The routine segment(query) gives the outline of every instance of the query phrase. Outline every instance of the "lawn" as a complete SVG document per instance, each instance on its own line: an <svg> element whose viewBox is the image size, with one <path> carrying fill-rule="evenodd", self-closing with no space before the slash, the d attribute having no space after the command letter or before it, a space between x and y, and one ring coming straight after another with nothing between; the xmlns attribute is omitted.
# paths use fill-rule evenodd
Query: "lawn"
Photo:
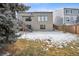
<svg viewBox="0 0 79 59"><path fill-rule="evenodd" d="M7 49L6 49L11 55L20 56L79 56L79 42L77 39L75 42L75 40L65 44L58 45L55 43L53 43L49 41L47 42L48 41L34 40L21 39L19 40L18 40L13 44L8 45ZM48 43L49 42L51 43Z"/></svg>
<svg viewBox="0 0 79 59"><path fill-rule="evenodd" d="M19 33L23 34L19 37L18 37L16 42L11 44L8 44L7 48L5 48L5 52L6 50L10 55L15 56L79 56L79 39L78 35L69 33L65 33L60 31L41 32L37 31L38 32L21 32L16 34L21 34Z"/></svg>

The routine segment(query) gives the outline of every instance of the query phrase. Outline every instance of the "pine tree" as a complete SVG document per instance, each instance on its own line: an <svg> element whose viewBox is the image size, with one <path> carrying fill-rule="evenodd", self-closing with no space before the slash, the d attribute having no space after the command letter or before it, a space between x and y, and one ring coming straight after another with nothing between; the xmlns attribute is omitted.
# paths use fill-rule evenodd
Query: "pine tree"
<svg viewBox="0 0 79 59"><path fill-rule="evenodd" d="M29 9L31 7L27 6L23 5L24 4L12 3L1 3L0 6L0 39L1 41L10 42L8 41L13 40L14 41L17 36L14 34L18 31L17 27L18 29L18 20L16 18L15 12L24 11Z"/></svg>

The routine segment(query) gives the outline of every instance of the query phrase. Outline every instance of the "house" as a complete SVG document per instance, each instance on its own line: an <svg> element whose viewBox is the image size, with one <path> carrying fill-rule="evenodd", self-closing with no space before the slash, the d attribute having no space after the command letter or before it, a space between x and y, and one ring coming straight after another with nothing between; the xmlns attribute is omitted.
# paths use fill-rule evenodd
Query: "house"
<svg viewBox="0 0 79 59"><path fill-rule="evenodd" d="M38 12L19 12L18 15L18 19L19 19L25 22L27 28L28 27L30 29L32 29L34 31L52 31L53 29L53 12L49 12L43 11L45 12L41 11L36 11Z"/></svg>
<svg viewBox="0 0 79 59"><path fill-rule="evenodd" d="M64 9L60 9L53 12L53 24L58 26L65 25L74 25L79 23L79 9L77 8L62 8Z"/></svg>
<svg viewBox="0 0 79 59"><path fill-rule="evenodd" d="M62 8L64 9L60 9L53 12L53 20L54 28L58 30L67 32L79 34L79 9L77 8Z"/></svg>

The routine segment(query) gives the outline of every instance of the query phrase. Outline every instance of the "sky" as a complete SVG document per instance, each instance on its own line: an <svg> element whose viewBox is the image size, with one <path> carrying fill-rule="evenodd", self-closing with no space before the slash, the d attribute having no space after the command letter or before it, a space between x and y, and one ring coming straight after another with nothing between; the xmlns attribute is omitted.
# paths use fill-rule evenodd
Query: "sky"
<svg viewBox="0 0 79 59"><path fill-rule="evenodd" d="M27 11L50 11L57 10L63 8L79 8L79 3L27 3L25 5L27 6L28 5L32 7Z"/></svg>

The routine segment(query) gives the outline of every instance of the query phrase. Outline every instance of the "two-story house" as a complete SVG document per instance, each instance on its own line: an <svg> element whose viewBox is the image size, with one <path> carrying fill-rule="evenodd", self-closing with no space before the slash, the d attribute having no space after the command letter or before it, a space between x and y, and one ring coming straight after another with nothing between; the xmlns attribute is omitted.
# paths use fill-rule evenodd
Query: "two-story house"
<svg viewBox="0 0 79 59"><path fill-rule="evenodd" d="M77 8L62 8L64 9L57 10L53 12L53 24L60 26L63 25L74 25L79 23L79 9Z"/></svg>
<svg viewBox="0 0 79 59"><path fill-rule="evenodd" d="M18 15L18 19L19 19L25 22L27 28L28 26L28 28L33 30L36 31L52 31L53 29L53 13L51 12L19 12Z"/></svg>

